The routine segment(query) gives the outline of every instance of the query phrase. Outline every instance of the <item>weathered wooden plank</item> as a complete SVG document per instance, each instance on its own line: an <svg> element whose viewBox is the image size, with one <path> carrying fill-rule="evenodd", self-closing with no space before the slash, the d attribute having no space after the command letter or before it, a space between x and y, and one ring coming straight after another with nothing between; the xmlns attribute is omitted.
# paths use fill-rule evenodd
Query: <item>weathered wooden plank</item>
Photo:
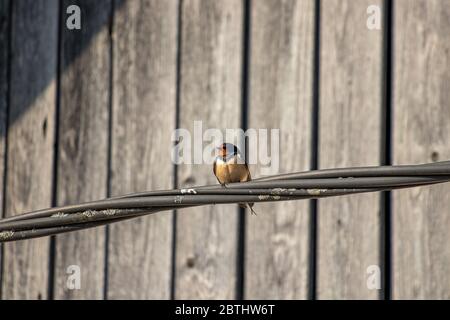
<svg viewBox="0 0 450 320"><path fill-rule="evenodd" d="M171 149L171 135L175 125L176 93L176 58L178 1L152 1L116 1L113 31L113 85L112 164L111 191L114 195L138 191L160 189L169 189L173 187L173 164L170 159ZM110 226L108 291L107 298L152 299L156 298L165 299L170 298L173 216L170 211Z"/></svg>
<svg viewBox="0 0 450 320"><path fill-rule="evenodd" d="M11 80L10 88L11 93L8 134L6 197L6 215L12 215L51 206L52 189L54 131L56 97L55 86L57 60L58 1L40 0L18 0L13 2ZM3 299L38 299L47 297L49 248L48 238L4 244Z"/></svg>
<svg viewBox="0 0 450 320"><path fill-rule="evenodd" d="M308 170L310 166L311 151L314 36L314 1L306 0L283 1L266 0L252 2L251 15L251 37L249 123L249 128L262 129L280 129L280 141L270 141L280 145L280 154L271 157L279 156L279 172L288 172ZM293 202L258 204L254 207L259 216L247 216L247 224L245 258L245 298L254 299L307 299L309 279L308 280L310 246L309 237L310 222L308 201L297 201ZM250 166L255 177L261 176L261 164Z"/></svg>
<svg viewBox="0 0 450 320"><path fill-rule="evenodd" d="M2 182L0 185L0 209L1 207L0 217L4 216L3 207L4 203L3 194L3 179L5 172L5 148L7 124L8 89L9 85L8 81L9 49L10 14L10 0L0 0L0 177L2 177ZM0 251L0 266L2 263L2 254ZM2 276L0 273L0 289ZM1 297L1 289L0 291L0 299Z"/></svg>
<svg viewBox="0 0 450 320"><path fill-rule="evenodd" d="M66 0L62 4L63 23L67 17L66 9L69 5L76 4L81 8L82 23L80 31L67 29L64 24L62 28L62 43L60 55L60 96L57 186L57 205L64 205L90 201L103 198L107 196L108 129L110 54L109 18L111 11L111 1L78 1ZM104 266L105 260L105 228L96 228L88 230L57 236L56 241L55 283L54 294L56 299L103 299ZM81 288L77 290L67 288L67 268L72 265L80 266Z"/></svg>
<svg viewBox="0 0 450 320"><path fill-rule="evenodd" d="M426 0L407 1L395 1L394 13L395 37L393 60L394 64L393 115L393 160L395 164L412 163L420 163L450 159L450 104L450 0ZM450 299L450 217L449 213L450 201L450 184L436 186L410 189L393 193L392 235L393 239L393 299Z"/></svg>
<svg viewBox="0 0 450 320"><path fill-rule="evenodd" d="M329 0L321 2L320 49L320 85L319 166L323 168L368 165L376 165L380 163L381 114L382 106L381 95L382 41L383 32L379 30L369 30L366 26L367 15L366 10L371 5L381 6L381 1L366 0L362 1ZM367 268L373 264L381 268L380 255L380 194L361 195L320 200L318 204L318 240L317 299L377 299L380 291L367 288Z"/></svg>
<svg viewBox="0 0 450 320"><path fill-rule="evenodd" d="M9 85L8 80L8 75L9 55L8 51L9 47L10 17L10 0L0 0L0 73L0 176L4 176L4 171L5 143L7 127L7 115L8 93L8 89ZM0 208L3 208L3 184L0 185ZM2 210L0 216L4 214ZM1 252L0 254L0 262L1 260Z"/></svg>
<svg viewBox="0 0 450 320"><path fill-rule="evenodd" d="M182 2L182 25L180 104L179 126L188 130L193 135L194 120L202 120L203 131L209 128L223 129L239 127L240 121L243 6L242 1L213 1L190 0ZM235 297L236 282L237 228L238 219L236 205L220 205L180 210L177 217L175 297L181 299L231 299ZM180 165L178 171L179 187L217 183L212 171L212 165L187 165ZM200 143L201 136L195 142L192 136L191 143Z"/></svg>

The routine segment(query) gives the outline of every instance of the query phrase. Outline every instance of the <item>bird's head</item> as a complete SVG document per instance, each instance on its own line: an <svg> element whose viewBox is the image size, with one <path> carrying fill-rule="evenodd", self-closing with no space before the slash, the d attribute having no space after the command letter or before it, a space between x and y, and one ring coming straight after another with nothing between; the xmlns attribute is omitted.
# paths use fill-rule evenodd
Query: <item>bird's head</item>
<svg viewBox="0 0 450 320"><path fill-rule="evenodd" d="M216 148L218 150L219 154L220 157L224 158L228 156L229 155L233 155L238 153L239 151L237 147L233 144L229 143L223 143Z"/></svg>

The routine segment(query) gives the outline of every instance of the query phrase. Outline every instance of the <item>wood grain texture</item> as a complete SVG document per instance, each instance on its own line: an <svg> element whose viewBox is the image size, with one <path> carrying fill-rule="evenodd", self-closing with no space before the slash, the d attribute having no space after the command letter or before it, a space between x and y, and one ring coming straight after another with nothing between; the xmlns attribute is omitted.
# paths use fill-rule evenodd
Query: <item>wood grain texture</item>
<svg viewBox="0 0 450 320"><path fill-rule="evenodd" d="M420 163L450 159L450 68L450 0L426 0L404 1L395 1L394 15L395 38L394 49L393 131L393 160L395 164ZM450 299L450 211L450 184L410 189L393 193L392 233L393 251L393 299Z"/></svg>
<svg viewBox="0 0 450 320"><path fill-rule="evenodd" d="M109 85L110 67L110 49L109 22L111 7L111 1L91 1L87 0L77 1L68 0L62 3L63 22L67 15L64 10L73 3L81 7L82 23L82 30L72 30L62 27L62 49L60 55L61 72L60 96L57 186L57 205L63 205L80 203L105 198L107 194ZM88 230L56 236L55 284L54 293L56 299L103 299L105 251L105 228L97 228ZM80 266L81 278L81 290L71 290L67 288L67 268L71 265Z"/></svg>
<svg viewBox="0 0 450 320"><path fill-rule="evenodd" d="M279 160L280 164L279 171L271 174L308 170L310 166L311 146L312 99L314 40L314 1L307 0L277 1L276 0L252 1L251 16L251 36L249 128L256 129L280 129L280 141L271 141L272 144L279 143L280 149ZM309 201L294 201L282 203L255 204L255 210L259 216L248 216L246 220L247 225L245 255L245 299L308 299L310 239ZM261 164L250 167L254 177L261 177ZM267 142L260 140L259 144ZM250 148L257 147L252 144Z"/></svg>
<svg viewBox="0 0 450 320"><path fill-rule="evenodd" d="M170 137L175 125L176 93L176 58L178 1L116 1L113 31L113 71L112 162L111 193L115 195L139 191L173 188L173 165L170 159L172 143ZM107 297L113 299L170 299L173 215L170 211L157 214L110 226L108 291Z"/></svg>
<svg viewBox="0 0 450 320"><path fill-rule="evenodd" d="M9 47L10 17L10 0L0 0L0 74L0 177L3 177L5 172L5 165L4 161L5 157L5 148L7 125L7 114L9 86L8 79L9 52ZM0 208L3 208L4 199L3 198L3 182L0 187ZM1 209L0 218L4 213ZM0 263L1 261L1 252L0 254Z"/></svg>
<svg viewBox="0 0 450 320"><path fill-rule="evenodd" d="M179 126L190 131L192 143L200 142L201 136L194 142L193 129L195 120L202 120L203 130L214 128L220 129L231 128L238 128L240 124L243 3L237 0L227 1L214 1L188 0L182 2L182 26L180 105ZM180 210L177 215L175 297L179 299L231 299L235 297L236 283L237 233L237 205L218 205L191 209ZM212 172L213 163L199 165L185 164L178 167L179 187L218 183Z"/></svg>
<svg viewBox="0 0 450 320"><path fill-rule="evenodd" d="M0 0L0 177L2 177L0 189L0 207L1 205L0 219L4 214L3 209L4 204L3 191L4 186L3 181L4 174L6 173L5 168L5 157L7 122L8 91L9 84L8 79L9 52L10 10L10 0ZM2 263L2 246L0 246L0 266ZM1 297L1 282L2 276L0 273L0 299Z"/></svg>
<svg viewBox="0 0 450 320"><path fill-rule="evenodd" d="M366 26L367 15L366 10L369 5L381 5L381 1L363 0L365 1L331 0L321 2L320 51L320 86L319 163L320 168L372 165L380 165L381 107L382 30L369 30ZM318 201L318 230L317 299L376 299L379 295L379 290L369 290L366 283L367 279L366 269L372 265L378 265L381 269L380 254L380 200L378 193L326 199Z"/></svg>
<svg viewBox="0 0 450 320"><path fill-rule="evenodd" d="M12 30L11 93L8 135L8 169L6 185L6 215L14 215L51 206L52 189L54 131L56 98L55 85L57 62L58 1L48 0L18 0L13 2ZM47 298L49 249L49 238L45 238L4 244L3 299L43 299Z"/></svg>

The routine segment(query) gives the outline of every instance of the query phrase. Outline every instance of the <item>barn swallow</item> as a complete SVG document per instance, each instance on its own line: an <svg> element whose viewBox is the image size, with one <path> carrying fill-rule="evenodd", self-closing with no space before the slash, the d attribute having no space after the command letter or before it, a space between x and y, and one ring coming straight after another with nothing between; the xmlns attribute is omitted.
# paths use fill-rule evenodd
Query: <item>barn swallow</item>
<svg viewBox="0 0 450 320"><path fill-rule="evenodd" d="M228 143L223 143L219 147L215 148L219 151L219 155L215 159L213 167L213 171L218 181L222 186L226 187L226 183L240 182L244 182L251 181L251 175L247 164L244 160L242 155L239 149L235 145ZM254 203L239 203L239 206L243 208L247 207L251 210L252 214L256 214L253 208Z"/></svg>

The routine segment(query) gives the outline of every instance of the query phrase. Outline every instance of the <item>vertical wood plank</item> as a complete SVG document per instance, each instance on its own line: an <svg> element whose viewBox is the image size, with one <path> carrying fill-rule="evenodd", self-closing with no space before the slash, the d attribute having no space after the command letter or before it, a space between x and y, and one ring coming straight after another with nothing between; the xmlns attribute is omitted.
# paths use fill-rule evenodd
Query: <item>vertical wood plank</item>
<svg viewBox="0 0 450 320"><path fill-rule="evenodd" d="M170 159L171 151L171 133L175 126L176 92L176 54L178 5L178 1L140 0L123 2L116 0L113 30L113 91L111 183L111 193L115 195L145 190L168 189L173 188L173 165ZM173 215L170 211L157 214L110 226L109 253L108 298L117 299L170 299Z"/></svg>
<svg viewBox="0 0 450 320"><path fill-rule="evenodd" d="M0 186L0 219L4 214L4 196L3 192L4 185L5 163L5 156L7 124L7 114L9 85L8 81L9 49L10 16L10 0L0 0L0 175L1 179ZM2 264L2 250L3 246L1 244L0 249L0 267ZM1 297L2 274L0 274L0 299Z"/></svg>
<svg viewBox="0 0 450 320"><path fill-rule="evenodd" d="M57 185L57 205L64 205L90 201L105 198L107 194L107 180L108 128L110 56L109 20L111 9L111 1L65 0L62 5L63 24L61 28L62 36L62 44L60 56L60 95ZM104 266L105 260L105 228L96 228L57 236L56 243L55 284L54 293L56 299L103 299ZM81 8L82 23L81 30L70 30L65 27L66 8L73 3ZM67 268L71 265L80 266L81 278L81 290L71 290L67 288Z"/></svg>
<svg viewBox="0 0 450 320"><path fill-rule="evenodd" d="M202 120L203 130L214 128L220 129L231 128L238 128L240 123L241 87L243 5L242 1L216 1L188 0L182 2L182 26L180 104L179 124L181 128L187 129L193 135L194 120ZM237 230L237 205L221 205L179 210L177 217L175 297L179 299L230 299L235 298L236 282ZM217 183L212 170L212 165L180 165L178 171L179 187Z"/></svg>
<svg viewBox="0 0 450 320"><path fill-rule="evenodd" d="M249 128L262 129L280 129L280 173L307 170L310 166L311 151L314 35L314 1L306 0L278 1L277 0L252 1L251 16L251 37L249 124ZM245 257L245 298L254 299L304 299L308 298L309 244L309 236L310 222L308 201L292 201L294 202L258 204L254 207L259 216L247 216L247 223ZM261 165L251 167L254 177L261 176Z"/></svg>
<svg viewBox="0 0 450 320"><path fill-rule="evenodd" d="M10 0L0 0L0 74L0 177L4 178L5 166L4 160L5 158L5 148L7 125L7 119L8 97L9 88L8 77L9 53L8 51L9 47L10 17ZM3 208L4 201L3 197L3 179L0 184L0 208ZM3 210L2 210L0 217L4 214ZM1 260L1 252L0 254L0 262Z"/></svg>
<svg viewBox="0 0 450 320"><path fill-rule="evenodd" d="M319 166L323 168L370 165L379 165L380 161L381 131L381 106L382 30L369 30L366 26L367 15L366 11L369 5L377 5L381 8L381 1L366 0L358 1L327 0L321 2L320 51L320 83ZM354 196L325 199L318 201L318 243L317 298L322 299L378 299L379 290L370 290L366 284L367 276L366 269L372 265L378 265L381 270L380 253L380 194L365 194Z"/></svg>
<svg viewBox="0 0 450 320"><path fill-rule="evenodd" d="M394 58L393 123L393 160L395 164L414 163L421 163L450 159L450 105L450 0L426 0L404 1L394 1ZM392 233L393 241L393 299L450 299L450 217L449 213L450 201L450 184L436 186L410 189L393 193Z"/></svg>
<svg viewBox="0 0 450 320"><path fill-rule="evenodd" d="M56 101L55 86L57 62L58 1L46 0L18 0L13 2L12 33L11 92L8 135L8 167L6 187L6 215L13 215L51 206L52 192L53 158L55 110ZM4 248L3 299L43 299L47 298L49 247L49 238L6 243Z"/></svg>

